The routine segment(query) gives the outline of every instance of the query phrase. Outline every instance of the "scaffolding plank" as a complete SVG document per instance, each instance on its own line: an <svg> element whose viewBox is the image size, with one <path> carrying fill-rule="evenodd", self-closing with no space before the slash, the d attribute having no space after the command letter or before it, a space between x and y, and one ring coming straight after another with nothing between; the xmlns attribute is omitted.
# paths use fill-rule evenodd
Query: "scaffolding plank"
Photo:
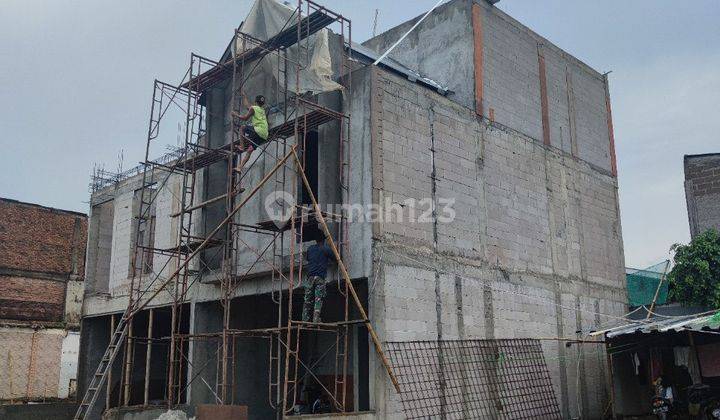
<svg viewBox="0 0 720 420"><path fill-rule="evenodd" d="M266 220L258 222L255 227L262 230L267 230L277 232L289 230L292 223L290 223L291 219L289 217L286 221ZM295 226L299 226L302 218L305 218L304 224L307 226L318 226L318 221L314 211L304 213L304 215L294 215L294 220ZM323 217L326 219L335 220L339 219L338 215L330 214L332 213L322 212Z"/></svg>
<svg viewBox="0 0 720 420"><path fill-rule="evenodd" d="M188 254L198 249L205 240L204 238L199 238L194 240L189 241L174 247L161 249L161 251L169 253L183 253ZM205 247L209 248L220 245L224 242L216 239L211 239Z"/></svg>
<svg viewBox="0 0 720 420"><path fill-rule="evenodd" d="M279 49L286 48L298 42L298 25L300 25L300 40L304 39L324 28L331 24L336 19L320 10L312 13L293 25L287 28L271 38L263 44L246 51L234 58L236 63L247 62L260 59L274 51ZM232 74L233 64L232 58L218 65L195 77L180 87L200 92L206 91L227 79Z"/></svg>
<svg viewBox="0 0 720 420"><path fill-rule="evenodd" d="M297 121L299 133L315 129L324 124L337 119L337 115L321 109L317 109L272 128L269 133L269 141L291 137L295 134L295 122ZM177 162L177 166L191 171L200 169L221 161L225 160L230 152L231 144L229 143L219 148L196 154L189 157L186 160ZM232 144L239 146L242 142L238 140Z"/></svg>

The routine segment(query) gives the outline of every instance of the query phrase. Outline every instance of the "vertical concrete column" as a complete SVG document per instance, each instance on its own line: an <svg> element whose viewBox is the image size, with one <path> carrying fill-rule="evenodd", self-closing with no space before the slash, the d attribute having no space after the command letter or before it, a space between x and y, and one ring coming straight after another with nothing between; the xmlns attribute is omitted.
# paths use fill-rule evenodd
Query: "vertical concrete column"
<svg viewBox="0 0 720 420"><path fill-rule="evenodd" d="M548 104L547 82L545 58L544 56L542 44L537 43L537 53L539 74L541 109L542 130L543 138L543 143L547 146L551 145L550 136Z"/></svg>
<svg viewBox="0 0 720 420"><path fill-rule="evenodd" d="M606 107L606 114L608 130L609 142L609 147L611 162L611 171L613 176L617 178L617 170L616 155L615 146L614 131L612 117L610 97L609 90L609 84L608 73L605 73L603 76L605 91Z"/></svg>
<svg viewBox="0 0 720 420"><path fill-rule="evenodd" d="M472 4L472 20L474 44L474 69L475 91L475 111L478 116L483 116L483 93L484 71L484 61L483 57L484 51L483 26L482 19L482 6L474 2Z"/></svg>
<svg viewBox="0 0 720 420"><path fill-rule="evenodd" d="M572 74L566 65L565 70L567 100L568 118L569 128L569 133L571 145L571 153L573 157L578 157L577 132L576 109L575 99Z"/></svg>

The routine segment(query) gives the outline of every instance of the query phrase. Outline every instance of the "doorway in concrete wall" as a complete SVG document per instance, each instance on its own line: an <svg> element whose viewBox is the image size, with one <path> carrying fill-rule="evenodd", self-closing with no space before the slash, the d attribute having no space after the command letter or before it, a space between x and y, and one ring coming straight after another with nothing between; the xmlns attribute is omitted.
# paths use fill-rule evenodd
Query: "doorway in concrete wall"
<svg viewBox="0 0 720 420"><path fill-rule="evenodd" d="M310 185L312 193L321 204L319 193L319 184L320 170L319 163L320 159L319 150L319 141L318 130L308 131L305 137L301 157L305 170L305 174ZM303 242L313 241L323 235L315 218L310 216L307 221L308 223L302 227L298 225L296 229L298 233L298 238ZM299 186L300 196L299 201L301 205L308 209L312 208L312 202L310 194L305 184L299 179Z"/></svg>
<svg viewBox="0 0 720 420"><path fill-rule="evenodd" d="M231 329L238 332L234 337L230 346L234 362L232 367L234 388L232 394L232 401L226 403L247 406L250 418L270 418L276 414L284 394L291 403L292 411L285 414L311 414L314 404L319 412L340 412L339 405L347 412L369 409L368 396L369 346L367 330L362 323L342 324L345 317L345 297L335 281L327 283L327 294L322 309L323 325L294 329L289 339L287 335L287 317L284 313L278 324L278 305L269 293L232 299ZM292 295L293 320L300 321L304 298L303 289L299 286ZM358 293L365 302L367 293L366 281L360 280L354 283ZM288 347L298 349L297 363L291 356L287 372L285 362ZM357 315L351 305L349 312L350 319L358 319ZM287 296L281 306L284 310L288 307ZM211 381L217 376L216 372L205 379ZM343 342L343 334L347 334L347 341ZM342 364L346 362L347 366L344 372ZM277 352L279 344L281 351Z"/></svg>

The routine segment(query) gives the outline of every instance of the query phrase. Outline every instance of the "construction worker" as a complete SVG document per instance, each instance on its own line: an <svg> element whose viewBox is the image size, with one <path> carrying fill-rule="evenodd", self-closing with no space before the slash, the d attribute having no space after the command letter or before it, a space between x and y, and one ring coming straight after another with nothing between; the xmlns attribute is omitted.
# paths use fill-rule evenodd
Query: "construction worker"
<svg viewBox="0 0 720 420"><path fill-rule="evenodd" d="M249 159L253 151L268 140L268 123L265 108L264 110L265 101L265 97L261 95L256 96L254 105L250 105L243 93L242 100L249 110L243 115L233 112L233 116L243 121L250 121L250 123L242 127L242 143L239 149L244 155L235 169L239 173Z"/></svg>
<svg viewBox="0 0 720 420"><path fill-rule="evenodd" d="M325 244L325 236L320 236L313 245L307 249L307 275L303 283L304 291L303 321L309 322L312 315L312 322L317 323L321 323L321 311L326 292L325 278L327 274L327 269L329 261L334 258L334 254L328 245Z"/></svg>

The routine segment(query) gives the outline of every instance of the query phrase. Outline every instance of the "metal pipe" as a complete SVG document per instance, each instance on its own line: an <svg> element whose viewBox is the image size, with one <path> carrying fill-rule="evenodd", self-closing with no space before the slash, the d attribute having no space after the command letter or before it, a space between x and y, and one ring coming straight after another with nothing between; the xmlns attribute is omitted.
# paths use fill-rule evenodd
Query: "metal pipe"
<svg viewBox="0 0 720 420"><path fill-rule="evenodd" d="M440 0L420 19L397 41L384 53L372 64L377 65L391 52L421 23L427 18L427 16L445 0Z"/></svg>

